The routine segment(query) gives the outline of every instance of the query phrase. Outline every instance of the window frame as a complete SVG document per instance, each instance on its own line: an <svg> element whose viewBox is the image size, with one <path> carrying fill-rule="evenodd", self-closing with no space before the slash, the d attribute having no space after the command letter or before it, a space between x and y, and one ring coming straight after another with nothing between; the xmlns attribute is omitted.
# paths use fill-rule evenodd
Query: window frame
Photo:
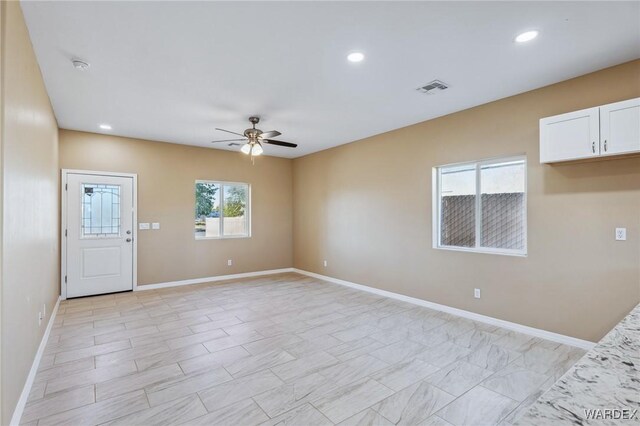
<svg viewBox="0 0 640 426"><path fill-rule="evenodd" d="M528 168L527 156L523 154L510 156L489 158L481 160L447 164L438 166L432 168L432 241L434 249L476 253L492 254L521 257L527 257L528 253ZM485 247L481 247L482 237L482 208L481 185L481 170L483 166L508 162L512 161L524 161L524 210L523 215L524 239L524 249L508 249ZM441 244L441 180L442 170L450 167L467 166L475 165L475 247L450 246Z"/></svg>
<svg viewBox="0 0 640 426"><path fill-rule="evenodd" d="M196 235L194 228L194 236L195 240L210 240L233 239L251 238L252 234L251 217L251 184L246 182L242 182L222 181L216 180L196 179L194 185L194 195L193 204L194 210L196 205L195 194L195 186L200 183L203 183L219 185L220 189L220 207L219 236L209 237ZM233 185L246 185L247 189L247 201L246 205L247 227L247 231L246 235L224 235L224 187Z"/></svg>

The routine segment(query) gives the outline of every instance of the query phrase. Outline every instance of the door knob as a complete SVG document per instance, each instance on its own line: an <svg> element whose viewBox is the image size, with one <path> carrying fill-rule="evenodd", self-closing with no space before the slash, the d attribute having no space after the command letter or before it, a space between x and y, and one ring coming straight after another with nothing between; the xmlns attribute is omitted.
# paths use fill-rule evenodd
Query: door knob
<svg viewBox="0 0 640 426"><path fill-rule="evenodd" d="M127 238L126 241L126 242L130 242L133 240L131 238Z"/></svg>
<svg viewBox="0 0 640 426"><path fill-rule="evenodd" d="M131 234L131 230L127 230L126 233L126 234L130 235Z"/></svg>

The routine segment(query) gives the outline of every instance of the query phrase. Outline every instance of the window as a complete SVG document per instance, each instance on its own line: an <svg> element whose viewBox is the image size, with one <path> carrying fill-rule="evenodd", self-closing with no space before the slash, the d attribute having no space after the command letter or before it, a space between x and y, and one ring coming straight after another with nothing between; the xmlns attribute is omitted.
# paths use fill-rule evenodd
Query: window
<svg viewBox="0 0 640 426"><path fill-rule="evenodd" d="M195 181L195 239L216 238L229 238L250 237L250 186L245 183L237 183L206 181Z"/></svg>
<svg viewBox="0 0 640 426"><path fill-rule="evenodd" d="M94 184L83 183L82 186L82 237L118 237L120 234L120 185Z"/></svg>
<svg viewBox="0 0 640 426"><path fill-rule="evenodd" d="M438 248L515 255L526 255L526 158L522 156L438 167L434 169L434 225L434 248Z"/></svg>

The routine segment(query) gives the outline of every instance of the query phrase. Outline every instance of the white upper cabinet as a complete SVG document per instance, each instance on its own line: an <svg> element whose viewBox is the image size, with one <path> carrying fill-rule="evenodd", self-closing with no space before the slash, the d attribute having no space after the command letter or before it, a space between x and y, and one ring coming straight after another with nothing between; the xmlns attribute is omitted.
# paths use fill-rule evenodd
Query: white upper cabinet
<svg viewBox="0 0 640 426"><path fill-rule="evenodd" d="M598 156L600 152L599 135L599 109L596 107L545 118L540 120L540 158L542 163L562 161Z"/></svg>
<svg viewBox="0 0 640 426"><path fill-rule="evenodd" d="M633 152L640 152L640 98L611 104L600 107L600 121L601 125L600 129L601 151L601 155L615 155Z"/></svg>
<svg viewBox="0 0 640 426"><path fill-rule="evenodd" d="M640 153L640 98L624 101L540 119L540 163L549 163L585 159L624 154Z"/></svg>

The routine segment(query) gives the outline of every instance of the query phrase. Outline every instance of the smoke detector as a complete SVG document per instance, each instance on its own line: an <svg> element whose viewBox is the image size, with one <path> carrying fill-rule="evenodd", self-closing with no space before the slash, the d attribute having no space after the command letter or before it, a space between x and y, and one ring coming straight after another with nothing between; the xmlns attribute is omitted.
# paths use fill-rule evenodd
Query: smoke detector
<svg viewBox="0 0 640 426"><path fill-rule="evenodd" d="M81 60L77 59L73 59L72 61L73 67L80 71L86 71L90 66L90 64Z"/></svg>
<svg viewBox="0 0 640 426"><path fill-rule="evenodd" d="M433 80L425 85L418 88L416 90L422 93L428 94L432 94L448 89L449 85L439 80Z"/></svg>

